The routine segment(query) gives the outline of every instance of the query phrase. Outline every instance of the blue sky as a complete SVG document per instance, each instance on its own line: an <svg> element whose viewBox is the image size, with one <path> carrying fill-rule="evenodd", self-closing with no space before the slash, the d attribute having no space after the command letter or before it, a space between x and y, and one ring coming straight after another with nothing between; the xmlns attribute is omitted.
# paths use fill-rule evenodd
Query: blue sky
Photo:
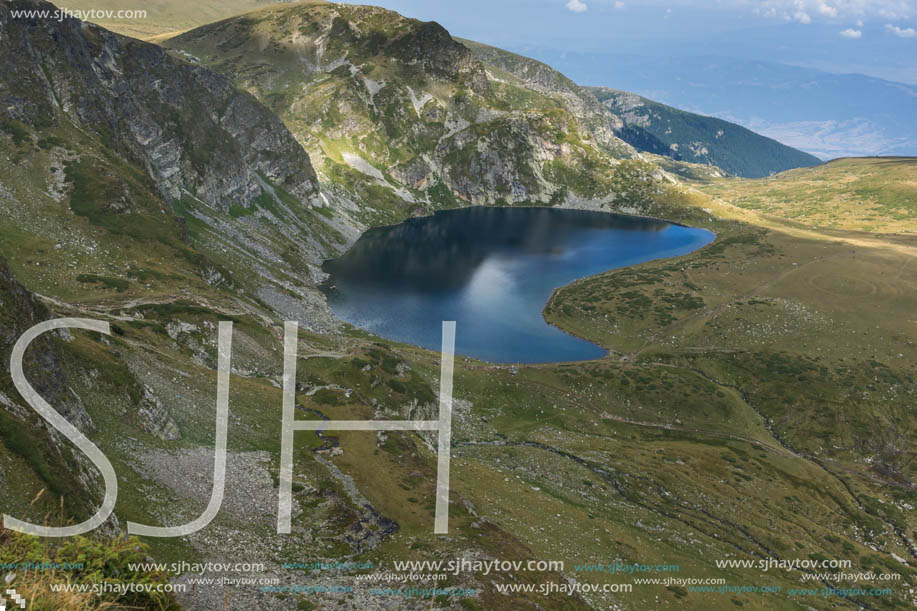
<svg viewBox="0 0 917 611"><path fill-rule="evenodd" d="M860 73L917 85L917 0L645 0L461 0L380 0L373 3L419 19L438 21L456 35L535 55L541 50L658 56L690 56L715 55L773 61L843 73Z"/></svg>

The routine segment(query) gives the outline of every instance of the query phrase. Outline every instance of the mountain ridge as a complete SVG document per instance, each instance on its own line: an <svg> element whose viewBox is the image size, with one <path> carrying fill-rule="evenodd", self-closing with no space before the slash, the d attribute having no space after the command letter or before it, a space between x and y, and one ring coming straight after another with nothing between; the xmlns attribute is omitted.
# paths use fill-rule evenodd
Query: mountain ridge
<svg viewBox="0 0 917 611"><path fill-rule="evenodd" d="M605 87L582 87L554 68L540 61L488 45L461 39L483 62L510 71L543 93L560 95L567 101L588 110L595 120L607 121L613 134L640 151L669 157L676 161L711 165L738 176L756 178L799 167L815 165L822 162L818 158L724 120L695 114L657 103L637 95Z"/></svg>
<svg viewBox="0 0 917 611"><path fill-rule="evenodd" d="M308 155L281 121L252 96L235 88L224 76L181 59L155 45L124 37L69 17L54 23L36 18L12 18L12 9L49 9L52 5L36 1L0 4L0 25L3 29L2 52L20 59L0 76L0 131L10 138L13 155L2 161L10 177L2 193L11 232L9 248L31 233L46 234L62 256L92 259L93 245L104 235L116 245L88 271L132 292L142 283L125 275L133 265L148 265L153 285L188 274L208 286L234 285L259 301L259 307L284 308L290 318L306 319L292 303L291 293L311 305L316 314L308 325L333 325L314 287L321 262L355 239L353 227L335 222L319 211L336 197L322 193ZM78 296L88 287L63 265L54 279ZM30 288L46 291L50 273ZM69 223L71 235L53 235ZM34 281L39 270L26 270Z"/></svg>
<svg viewBox="0 0 917 611"><path fill-rule="evenodd" d="M546 203L557 198L562 176L582 174L587 179L569 188L579 198L599 200L609 193L607 182L616 158L633 158L635 151L610 133L599 139L558 103L520 86L486 79L482 65L465 46L457 42L438 24L421 22L375 7L308 2L260 10L181 34L161 44L180 51L233 78L238 86L254 93L285 121L310 153L328 183L338 183L358 199L378 198L379 186L391 192L386 207L410 211L392 197L434 208L450 204L454 196L471 203L522 202ZM404 48L425 59L405 61Z"/></svg>
<svg viewBox="0 0 917 611"><path fill-rule="evenodd" d="M760 178L788 170L822 164L819 158L788 146L739 125L720 119L680 110L631 93L603 87L589 87L598 99L622 118L624 126L617 134L639 149L692 163L700 163L716 166L734 175L746 178Z"/></svg>
<svg viewBox="0 0 917 611"><path fill-rule="evenodd" d="M536 56L560 68L580 82L595 86L608 86L635 93L671 106L733 122L824 159L847 156L894 155L917 155L917 136L912 123L902 119L915 113L917 86L860 74L841 74L800 66L714 55L665 57L599 53L579 53L533 47L519 50Z"/></svg>

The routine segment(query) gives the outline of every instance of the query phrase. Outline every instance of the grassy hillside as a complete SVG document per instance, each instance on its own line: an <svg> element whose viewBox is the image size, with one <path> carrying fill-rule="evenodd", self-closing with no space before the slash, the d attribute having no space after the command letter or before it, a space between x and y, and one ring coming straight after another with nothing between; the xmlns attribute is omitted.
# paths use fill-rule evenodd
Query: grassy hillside
<svg viewBox="0 0 917 611"><path fill-rule="evenodd" d="M917 230L917 158L901 157L839 159L814 168L796 169L761 180L712 180L700 186L702 190L737 206L805 224L828 228L852 229L884 233L911 233Z"/></svg>
<svg viewBox="0 0 917 611"><path fill-rule="evenodd" d="M655 102L634 94L603 87L592 87L588 89L623 121L623 126L616 132L621 138L639 150L667 156L677 160L714 165L736 176L755 178L766 176L789 169L822 163L816 157L785 145L728 121L687 112Z"/></svg>
<svg viewBox="0 0 917 611"><path fill-rule="evenodd" d="M576 572L573 564L661 561L681 566L679 576L781 586L782 593L732 595L748 609L857 608L852 600L790 596L785 590L799 585L799 573L716 568L715 559L845 558L861 569L901 574L902 584L913 584L917 575L893 556L910 559L917 524L912 515L915 418L910 407L917 355L906 321L915 306L914 245L786 226L696 193L667 192L665 215L717 231L718 241L696 254L585 279L557 292L546 311L549 320L612 349L610 356L590 363L507 367L460 359L456 362L452 532L448 540L431 534L435 456L417 434L341 433L335 436L341 452L329 453L328 441L306 432L297 436L294 534L274 535L281 363L279 317L253 315L230 288L181 290L167 278L147 280L168 292L151 301L119 293L116 284L89 283L79 301L32 270L54 270L55 248L36 250L13 261L24 277L58 301L54 313L108 319L122 330L109 340L75 332L68 367L131 375L160 402L181 433L181 440L165 441L145 431L107 381L73 374L74 387L94 421L107 424L92 437L115 462L122 483L117 516L146 523L192 519L203 507L212 432L216 321L236 321L231 388L230 479L223 511L198 538L151 541L153 556L161 560L225 560L244 545L247 559L268 563L261 577L295 578L302 585L353 585L353 593L276 596L234 588L232 599L251 608L309 603L317 608L374 609L380 604L350 570L327 575L281 569L279 561L351 559L390 569L392 560L453 558L471 554L503 559L552 558L567 562L564 573L526 573L522 579L537 584L569 577L588 583L628 583L619 575ZM297 398L302 418L396 418L436 409L430 400L438 378L438 355L349 331L330 335L302 333ZM482 589L474 604L483 609L643 607L648 595L660 609L707 609L722 604L722 596L648 585L624 594L548 598L499 596L490 580L509 583L513 577L462 574L447 583ZM224 591L200 588L176 596L186 608L220 608ZM21 516L43 483L18 483L15 513ZM379 516L373 517L347 489L352 481ZM893 596L882 598L889 608L908 608L898 585ZM433 608L459 608L459 599L446 599Z"/></svg>

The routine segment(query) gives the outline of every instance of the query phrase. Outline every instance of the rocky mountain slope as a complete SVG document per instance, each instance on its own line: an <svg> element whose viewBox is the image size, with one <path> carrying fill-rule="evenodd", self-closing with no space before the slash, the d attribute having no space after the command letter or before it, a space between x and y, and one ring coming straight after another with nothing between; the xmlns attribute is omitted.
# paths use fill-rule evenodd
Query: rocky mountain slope
<svg viewBox="0 0 917 611"><path fill-rule="evenodd" d="M218 73L172 57L160 47L127 38L74 19L12 18L12 9L54 9L47 3L17 2L0 6L0 54L17 58L0 76L0 129L9 141L11 154L0 161L5 168L2 211L8 236L0 250L8 256L21 247L20 236L40 235L54 250L61 268L34 271L42 279L32 287L62 286L73 294L84 294L93 283L79 280L80 271L124 283L125 295L170 283L165 279L191 276L209 286L230 285L262 304L316 326L329 317L317 315L307 322L295 302L311 302L319 312L321 300L312 290L320 262L353 240L358 229L330 218L321 209L335 198L322 196L309 156L275 115ZM101 238L109 247L99 253ZM25 247L38 248L33 239Z"/></svg>
<svg viewBox="0 0 917 611"><path fill-rule="evenodd" d="M31 490L33 497L40 488L35 487L39 481L47 490L47 499L38 499L40 509L49 510L61 498L65 499L68 512L84 517L89 502L96 496L99 501L102 495L87 472L92 468L88 461L81 461L62 436L45 425L33 410L21 399L8 374L0 377L0 459L4 467L0 471L0 484L6 489ZM62 363L60 335L46 334L36 338L25 357L23 367L26 378L40 394L84 434L95 432L97 427L72 389ZM5 259L0 258L0 361L8 365L13 345L23 333L33 326L51 317L50 312L14 278ZM27 499L18 494L3 510L8 513L30 511Z"/></svg>
<svg viewBox="0 0 917 611"><path fill-rule="evenodd" d="M406 211L454 205L456 198L471 203L558 203L568 200L611 200L614 196L609 180L619 160L633 158L636 151L613 135L606 122L594 120L592 113L603 111L598 103L573 105L530 87L518 79L504 79L488 71L482 61L435 22L423 23L380 8L309 2L263 10L195 29L163 43L232 78L238 86L253 93L279 115L309 152L323 180L340 187L354 199L373 202L378 222L388 210L403 215ZM364 220L374 220L368 209Z"/></svg>
<svg viewBox="0 0 917 611"><path fill-rule="evenodd" d="M4 120L23 123L39 129L51 129L66 120L78 129L85 130L122 159L144 168L161 195L171 204L186 195L202 198L213 207L225 210L233 204L249 207L262 190L261 183L266 179L304 200L316 193L315 176L306 154L272 114L264 110L252 97L238 91L222 77L204 69L174 61L161 48L123 37L69 18L59 25L49 25L47 19L11 19L12 9L51 7L48 3L6 3L0 21L6 35L0 42L5 57L17 57L2 74L2 100Z"/></svg>
<svg viewBox="0 0 917 611"><path fill-rule="evenodd" d="M603 87L581 87L555 69L541 62L500 49L471 41L461 40L493 73L510 74L512 78L521 80L523 86L555 98L595 131L617 137L642 152L665 156L677 161L715 166L733 175L745 177L759 177L794 168L819 164L819 159L770 139L730 122L686 112L629 93Z"/></svg>
<svg viewBox="0 0 917 611"><path fill-rule="evenodd" d="M469 40L454 39L470 50L487 67L492 85L505 81L507 71L515 84L559 100L562 107L587 124L587 128L598 141L619 152L621 139L640 151L662 155L676 160L715 165L732 174L747 177L766 176L773 172L819 163L816 158L743 129L735 124L685 112L611 89L581 87L550 66L529 58ZM141 38L149 32L157 32L156 41L168 39L168 31L179 31L233 15L262 8L265 0L236 0L227 4L196 3L193 13L170 0L153 6L143 5L148 14L143 20L100 17L96 22L116 31ZM101 5L75 2L75 8L124 7L133 5L128 0L104 0ZM622 107L617 109L608 96L625 96ZM635 99L640 99L641 111L634 111ZM262 27L259 35L271 35ZM596 102L595 93L607 107Z"/></svg>
<svg viewBox="0 0 917 611"><path fill-rule="evenodd" d="M592 89L581 87L546 64L473 41L454 39L435 22L423 23L380 8L305 2L267 8L199 28L164 41L164 45L233 79L238 86L253 93L278 114L308 150L328 190L337 187L351 199L377 203L355 220L374 223L457 203L602 203L616 209L627 206L613 178L621 160L633 159L640 151L667 156L677 162L718 165L731 173L754 176L814 163L818 160L737 126L669 109L668 119L677 115L681 123L664 126L658 137L652 135L657 123L635 118L632 107L623 111Z"/></svg>
<svg viewBox="0 0 917 611"><path fill-rule="evenodd" d="M573 115L584 130L593 135L606 151L613 155L622 151L619 139L614 133L624 126L620 119L606 108L585 88L579 86L562 74L546 64L493 47L465 39L457 39L461 44L465 45L482 64L491 80L521 89L533 91L550 99Z"/></svg>

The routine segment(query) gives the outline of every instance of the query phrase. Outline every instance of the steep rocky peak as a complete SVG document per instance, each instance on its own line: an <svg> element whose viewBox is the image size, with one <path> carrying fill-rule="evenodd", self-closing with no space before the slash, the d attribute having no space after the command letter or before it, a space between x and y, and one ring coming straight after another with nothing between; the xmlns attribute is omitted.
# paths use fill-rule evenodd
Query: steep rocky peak
<svg viewBox="0 0 917 611"><path fill-rule="evenodd" d="M379 64L386 70L394 69L424 77L431 77L460 82L479 94L488 93L489 86L483 66L466 46L452 38L446 29L437 22L422 22L379 7L306 1L288 5L270 7L201 27L171 39L167 46L178 47L205 43L226 56L232 51L239 54L251 52L252 46L262 53L288 52L290 58L300 61L299 69L309 73L330 71L341 66L365 66Z"/></svg>
<svg viewBox="0 0 917 611"><path fill-rule="evenodd" d="M355 201L371 201L397 218L417 208L452 207L460 200L472 203L561 202L567 195L592 199L608 197L608 180L617 159L634 157L635 151L612 134L613 115L598 100L549 67L539 64L540 77L530 80L509 75L476 55L474 44L454 39L439 23L413 20L378 7L308 2L267 8L186 32L162 44L232 78L237 85L257 96L283 119L313 156L323 177ZM554 78L559 82L550 88L545 84Z"/></svg>
<svg viewBox="0 0 917 611"><path fill-rule="evenodd" d="M467 75L472 89L481 94L490 89L483 67L468 48L453 39L444 27L435 22L417 22L405 34L393 40L389 46L390 54L406 62L420 62L426 71L450 78L458 78Z"/></svg>

